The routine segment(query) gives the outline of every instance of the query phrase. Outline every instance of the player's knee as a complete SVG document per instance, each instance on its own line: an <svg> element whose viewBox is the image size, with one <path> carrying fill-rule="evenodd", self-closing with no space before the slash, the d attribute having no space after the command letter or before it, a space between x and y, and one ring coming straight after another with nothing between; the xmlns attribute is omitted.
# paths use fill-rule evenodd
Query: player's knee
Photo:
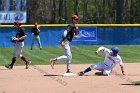
<svg viewBox="0 0 140 93"><path fill-rule="evenodd" d="M16 61L16 57L14 57L13 56L12 61Z"/></svg>
<svg viewBox="0 0 140 93"><path fill-rule="evenodd" d="M95 69L95 64L92 64L90 67L91 70Z"/></svg>
<svg viewBox="0 0 140 93"><path fill-rule="evenodd" d="M104 76L108 76L109 75L111 71L109 70L104 70L103 73Z"/></svg>
<svg viewBox="0 0 140 93"><path fill-rule="evenodd" d="M67 55L68 60L71 60L72 59L72 55Z"/></svg>
<svg viewBox="0 0 140 93"><path fill-rule="evenodd" d="M13 53L13 57L18 57L18 54L17 53Z"/></svg>

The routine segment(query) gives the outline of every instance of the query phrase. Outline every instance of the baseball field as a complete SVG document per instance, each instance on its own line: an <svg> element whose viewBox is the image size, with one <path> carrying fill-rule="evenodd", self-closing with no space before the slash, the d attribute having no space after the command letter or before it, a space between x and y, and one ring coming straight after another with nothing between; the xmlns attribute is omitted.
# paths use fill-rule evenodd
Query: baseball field
<svg viewBox="0 0 140 93"><path fill-rule="evenodd" d="M47 46L42 48L44 49L40 51L38 47L34 47L33 50L30 50L30 47L24 47L23 53L28 59L32 61L32 64L29 69L25 69L25 65L24 62L19 59L17 61L13 69L11 70L5 68L4 65L9 63L11 62L12 54L14 47L0 47L0 93L104 93L102 92L111 93L139 93L140 89L140 60L140 54L139 49L140 51L140 46L136 45L129 45L123 46L125 45L119 45L120 53L119 53L124 63L125 71L126 75L121 75L121 71L119 66L117 65L109 76L97 76L93 73L97 72L96 70L88 73L83 76L62 76L65 72L66 71L66 67L65 62L59 62L55 66L53 70L52 70L50 65L49 64L49 59L53 57L61 56L63 53L61 47L57 46ZM91 64L98 62L102 62L104 58L104 53L100 53L98 57L94 54L95 50L100 46L71 46L71 49L73 57L71 67L73 73L76 74ZM111 46L107 46L107 45L104 47L111 48Z"/></svg>

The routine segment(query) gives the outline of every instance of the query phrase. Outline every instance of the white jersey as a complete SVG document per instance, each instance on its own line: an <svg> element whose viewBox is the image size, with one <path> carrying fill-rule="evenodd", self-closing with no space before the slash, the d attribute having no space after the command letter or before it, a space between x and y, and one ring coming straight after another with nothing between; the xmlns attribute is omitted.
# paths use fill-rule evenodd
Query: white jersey
<svg viewBox="0 0 140 93"><path fill-rule="evenodd" d="M110 52L112 52L110 49L106 48L104 48L104 52L106 55L106 56L104 60L104 64L107 66L111 69L113 69L118 62L120 64L118 65L123 65L123 63L121 57L118 55L114 57L115 56L110 56Z"/></svg>

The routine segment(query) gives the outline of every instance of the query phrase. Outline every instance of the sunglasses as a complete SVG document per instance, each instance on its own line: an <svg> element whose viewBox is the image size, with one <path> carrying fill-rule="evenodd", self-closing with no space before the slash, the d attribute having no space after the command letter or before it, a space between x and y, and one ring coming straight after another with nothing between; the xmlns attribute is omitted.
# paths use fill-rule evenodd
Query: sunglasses
<svg viewBox="0 0 140 93"><path fill-rule="evenodd" d="M77 20L79 19L75 19L73 20Z"/></svg>

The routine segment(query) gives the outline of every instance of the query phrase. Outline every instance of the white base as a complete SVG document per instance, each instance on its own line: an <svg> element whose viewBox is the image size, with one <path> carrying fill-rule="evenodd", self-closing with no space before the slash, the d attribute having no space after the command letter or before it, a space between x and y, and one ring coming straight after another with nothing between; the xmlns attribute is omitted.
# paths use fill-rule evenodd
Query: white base
<svg viewBox="0 0 140 93"><path fill-rule="evenodd" d="M66 73L62 74L62 76L77 76L77 74L69 73Z"/></svg>

